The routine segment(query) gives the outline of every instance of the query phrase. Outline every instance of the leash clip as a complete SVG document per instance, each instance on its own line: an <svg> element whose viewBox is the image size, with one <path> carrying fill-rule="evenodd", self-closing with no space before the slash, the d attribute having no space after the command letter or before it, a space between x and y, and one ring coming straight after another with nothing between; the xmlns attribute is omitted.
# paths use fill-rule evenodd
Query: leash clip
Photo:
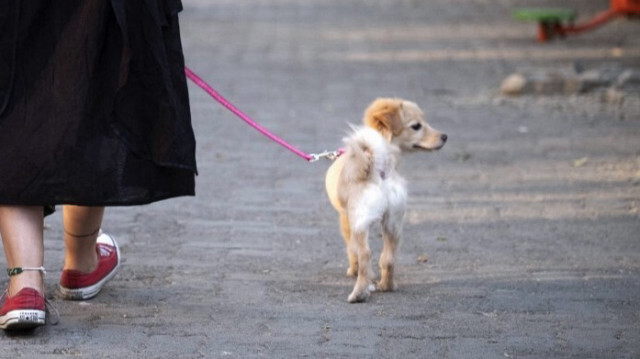
<svg viewBox="0 0 640 359"><path fill-rule="evenodd" d="M325 158L332 161L338 158L342 153L341 151L325 151L317 154L313 154L313 153L309 155L310 157L309 162L315 162L322 158Z"/></svg>

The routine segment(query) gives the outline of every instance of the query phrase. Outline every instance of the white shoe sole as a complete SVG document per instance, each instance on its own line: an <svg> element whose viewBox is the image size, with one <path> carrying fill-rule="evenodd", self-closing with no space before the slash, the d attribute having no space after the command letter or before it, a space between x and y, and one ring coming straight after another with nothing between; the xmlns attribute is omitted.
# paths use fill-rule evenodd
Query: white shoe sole
<svg viewBox="0 0 640 359"><path fill-rule="evenodd" d="M45 325L45 321L46 315L45 311L37 310L30 310L21 309L8 312L8 313L0 318L0 329L7 330L26 330Z"/></svg>

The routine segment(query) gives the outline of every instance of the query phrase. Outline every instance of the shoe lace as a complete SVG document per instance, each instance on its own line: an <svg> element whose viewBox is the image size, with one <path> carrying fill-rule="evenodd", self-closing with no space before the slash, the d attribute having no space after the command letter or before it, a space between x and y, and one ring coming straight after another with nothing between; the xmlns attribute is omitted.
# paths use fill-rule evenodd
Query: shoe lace
<svg viewBox="0 0 640 359"><path fill-rule="evenodd" d="M59 312L55 306L45 297L45 311L47 315L45 317L47 322L48 322L52 325L57 325L59 322Z"/></svg>

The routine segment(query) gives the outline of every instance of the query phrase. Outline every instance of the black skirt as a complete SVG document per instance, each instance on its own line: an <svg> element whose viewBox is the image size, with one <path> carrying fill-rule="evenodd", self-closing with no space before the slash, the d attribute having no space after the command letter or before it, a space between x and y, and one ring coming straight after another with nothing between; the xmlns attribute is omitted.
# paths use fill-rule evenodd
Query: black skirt
<svg viewBox="0 0 640 359"><path fill-rule="evenodd" d="M194 194L194 177L196 173L195 140L192 128L177 14L183 8L180 0L1 0L0 5L0 204L21 205L73 204L95 206L144 204L171 197Z"/></svg>

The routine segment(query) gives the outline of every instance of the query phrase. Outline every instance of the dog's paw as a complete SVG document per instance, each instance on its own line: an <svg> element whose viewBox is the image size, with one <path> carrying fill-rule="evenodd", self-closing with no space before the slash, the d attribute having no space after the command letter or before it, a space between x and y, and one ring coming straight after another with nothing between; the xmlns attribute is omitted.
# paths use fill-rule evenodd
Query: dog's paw
<svg viewBox="0 0 640 359"><path fill-rule="evenodd" d="M369 298L370 294L369 290L366 289L361 291L357 292L355 290L349 295L348 300L349 303L355 303L364 302Z"/></svg>
<svg viewBox="0 0 640 359"><path fill-rule="evenodd" d="M350 277L354 277L358 275L358 271L357 268L349 267L346 273L346 275Z"/></svg>
<svg viewBox="0 0 640 359"><path fill-rule="evenodd" d="M397 289L397 287L394 282L390 281L387 281L385 282L382 281L378 283L377 288L378 290L382 292L386 292L393 291Z"/></svg>

